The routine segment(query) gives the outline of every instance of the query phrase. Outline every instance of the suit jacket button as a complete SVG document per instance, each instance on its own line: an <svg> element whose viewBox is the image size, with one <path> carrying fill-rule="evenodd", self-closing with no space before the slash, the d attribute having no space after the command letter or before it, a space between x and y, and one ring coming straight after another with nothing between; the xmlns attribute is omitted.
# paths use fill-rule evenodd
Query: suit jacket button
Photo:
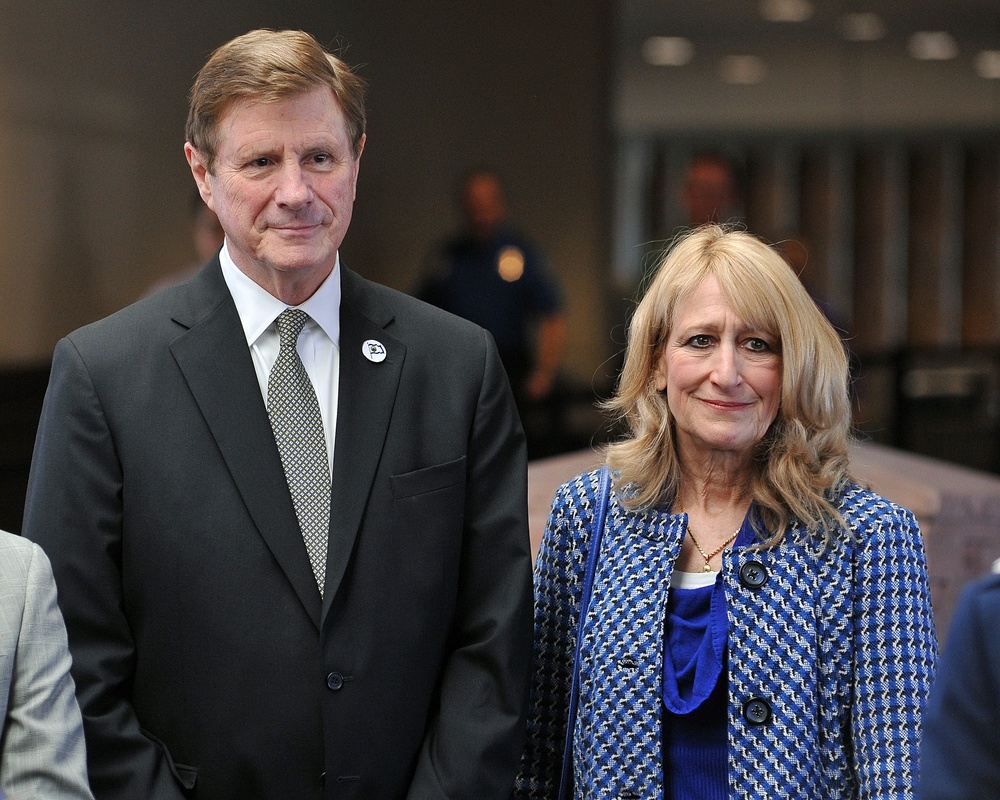
<svg viewBox="0 0 1000 800"><path fill-rule="evenodd" d="M767 570L761 562L757 561L749 561L742 565L739 571L739 580L744 587L755 590L761 588L767 580Z"/></svg>
<svg viewBox="0 0 1000 800"><path fill-rule="evenodd" d="M744 718L752 725L761 725L769 721L773 712L768 702L762 698L756 697L750 699L744 704L743 711Z"/></svg>
<svg viewBox="0 0 1000 800"><path fill-rule="evenodd" d="M328 688L334 691L340 690L342 688L344 681L343 676L337 672L332 672L327 675L326 681Z"/></svg>

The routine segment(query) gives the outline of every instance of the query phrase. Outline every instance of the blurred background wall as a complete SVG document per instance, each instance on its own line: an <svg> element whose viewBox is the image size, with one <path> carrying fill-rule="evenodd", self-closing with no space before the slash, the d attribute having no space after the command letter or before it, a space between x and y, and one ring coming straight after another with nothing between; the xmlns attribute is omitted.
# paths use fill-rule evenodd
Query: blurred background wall
<svg viewBox="0 0 1000 800"><path fill-rule="evenodd" d="M0 457L0 526L17 529L23 482L52 346L60 336L131 302L194 259L190 228L192 183L182 152L187 90L212 48L251 27L305 28L340 54L369 84L369 139L362 162L357 207L343 251L345 262L366 276L404 290L411 288L428 248L457 224L453 188L468 166L496 165L508 184L513 219L545 248L566 292L570 334L564 372L572 446L602 435L592 399L610 390L628 311L653 257L683 224L676 198L690 154L711 147L738 160L747 183L742 221L769 240L796 236L808 250L808 269L845 328L856 362L859 428L873 439L997 471L1000 449L1000 8L994 0L762 0L499 0L484 4L442 0L326 2L187 0L17 0L0 4Z"/></svg>
<svg viewBox="0 0 1000 800"><path fill-rule="evenodd" d="M616 31L614 96L616 209L612 270L618 286L639 284L655 254L686 222L679 197L691 155L711 149L733 162L744 186L738 219L771 242L795 241L796 265L808 287L843 333L854 358L856 424L862 433L876 441L991 471L1000 470L1000 5L993 0L826 2L818 0L711 0L701 3L630 0L622 4Z"/></svg>
<svg viewBox="0 0 1000 800"><path fill-rule="evenodd" d="M195 258L191 238L191 177L182 152L188 90L198 69L215 46L254 27L304 28L348 61L368 83L369 126L353 222L342 252L345 262L363 275L404 290L412 286L429 246L457 225L454 197L458 177L470 166L495 165L508 184L513 217L546 248L554 269L564 280L573 335L565 368L585 382L611 349L604 303L610 235L610 55L613 8L600 0L556 0L540 3L506 0L482 4L445 0L416 0L407 3L231 0L16 0L0 4L0 476L0 526L17 530L34 430L52 348L58 338L135 300L157 281L187 267Z"/></svg>
<svg viewBox="0 0 1000 800"><path fill-rule="evenodd" d="M344 250L345 261L368 277L407 289L428 246L455 224L453 196L457 175L471 164L496 164L510 184L515 213L547 247L559 273L573 276L570 304L579 323L600 315L598 284L603 276L609 232L607 184L610 6L594 0L531 3L506 0L483 5L445 0L407 2L276 2L57 0L0 4L0 251L0 363L47 360L58 336L135 300L153 282L193 259L189 229L191 180L182 151L187 92L195 74L215 46L253 27L303 27L338 52L369 82L369 138L362 164L357 209ZM580 370L598 344L600 325L580 324L570 363Z"/></svg>

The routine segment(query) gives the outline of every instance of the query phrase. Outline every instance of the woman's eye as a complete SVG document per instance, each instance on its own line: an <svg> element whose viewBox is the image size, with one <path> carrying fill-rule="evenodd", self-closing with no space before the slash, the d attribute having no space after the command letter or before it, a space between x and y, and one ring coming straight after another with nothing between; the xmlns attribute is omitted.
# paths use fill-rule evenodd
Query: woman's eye
<svg viewBox="0 0 1000 800"><path fill-rule="evenodd" d="M755 352L765 352L771 349L769 344L765 340L758 338L751 338L747 340L747 348Z"/></svg>
<svg viewBox="0 0 1000 800"><path fill-rule="evenodd" d="M711 343L711 337L707 335L694 335L689 341L694 347L708 347Z"/></svg>

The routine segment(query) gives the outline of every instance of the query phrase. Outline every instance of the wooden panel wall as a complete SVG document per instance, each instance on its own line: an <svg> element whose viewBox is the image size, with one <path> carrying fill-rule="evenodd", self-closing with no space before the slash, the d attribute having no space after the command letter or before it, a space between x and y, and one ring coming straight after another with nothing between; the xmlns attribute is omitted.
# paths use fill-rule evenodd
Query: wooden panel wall
<svg viewBox="0 0 1000 800"><path fill-rule="evenodd" d="M618 182L619 205L630 196L646 198L641 224L615 230L616 277L638 276L638 264L620 263L630 253L647 253L684 226L679 193L686 163L692 154L713 148L730 156L746 179L740 219L750 231L772 242L795 238L809 255L801 276L835 324L842 329L855 361L856 424L872 439L978 467L1000 471L1000 130L883 135L776 135L743 139L730 135L628 140L631 165L646 164L647 174Z"/></svg>
<svg viewBox="0 0 1000 800"><path fill-rule="evenodd" d="M799 236L809 251L811 278L848 325L856 351L877 352L903 347L1000 346L1000 143L999 131L884 138L812 137L799 141L785 136L741 141L726 136L708 145L733 157L747 178L742 219L751 231L771 240ZM641 209L641 222L616 231L616 273L620 282L640 276L639 253L648 251L649 242L663 244L684 224L678 197L686 157L706 149L706 138L678 139L627 142L631 175L618 182L618 207ZM636 263L620 263L632 254Z"/></svg>

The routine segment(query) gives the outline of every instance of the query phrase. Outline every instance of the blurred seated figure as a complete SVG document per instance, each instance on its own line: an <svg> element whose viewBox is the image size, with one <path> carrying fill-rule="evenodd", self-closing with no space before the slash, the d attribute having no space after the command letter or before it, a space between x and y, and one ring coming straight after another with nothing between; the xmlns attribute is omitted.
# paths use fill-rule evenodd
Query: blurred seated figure
<svg viewBox="0 0 1000 800"><path fill-rule="evenodd" d="M467 174L458 193L464 225L459 232L432 251L415 294L427 302L483 326L493 336L511 384L528 438L529 458L547 454L550 446L544 441L551 426L538 415L554 387L566 340L563 295L540 247L508 223L506 200L498 174L490 170L477 170Z"/></svg>
<svg viewBox="0 0 1000 800"><path fill-rule="evenodd" d="M212 258L222 245L224 240L224 230L215 212L207 206L196 191L192 198L193 226L193 240L197 258L197 264L199 268Z"/></svg>
<svg viewBox="0 0 1000 800"><path fill-rule="evenodd" d="M980 800L1000 797L1000 575L994 574L968 585L953 615L947 643L925 715L918 797L922 800Z"/></svg>
<svg viewBox="0 0 1000 800"><path fill-rule="evenodd" d="M844 339L848 336L846 322L843 315L836 304L823 287L821 271L808 238L797 232L791 232L778 238L774 246L800 279L810 295Z"/></svg>
<svg viewBox="0 0 1000 800"><path fill-rule="evenodd" d="M0 797L10 800L93 800L88 784L82 720L69 670L71 663L65 626L57 602L56 587L49 561L39 545L0 530Z"/></svg>
<svg viewBox="0 0 1000 800"><path fill-rule="evenodd" d="M196 189L192 195L191 209L192 215L192 238L197 260L184 268L161 279L151 286L146 293L148 295L191 278L212 258L222 245L224 240L224 232L216 213L207 206Z"/></svg>

